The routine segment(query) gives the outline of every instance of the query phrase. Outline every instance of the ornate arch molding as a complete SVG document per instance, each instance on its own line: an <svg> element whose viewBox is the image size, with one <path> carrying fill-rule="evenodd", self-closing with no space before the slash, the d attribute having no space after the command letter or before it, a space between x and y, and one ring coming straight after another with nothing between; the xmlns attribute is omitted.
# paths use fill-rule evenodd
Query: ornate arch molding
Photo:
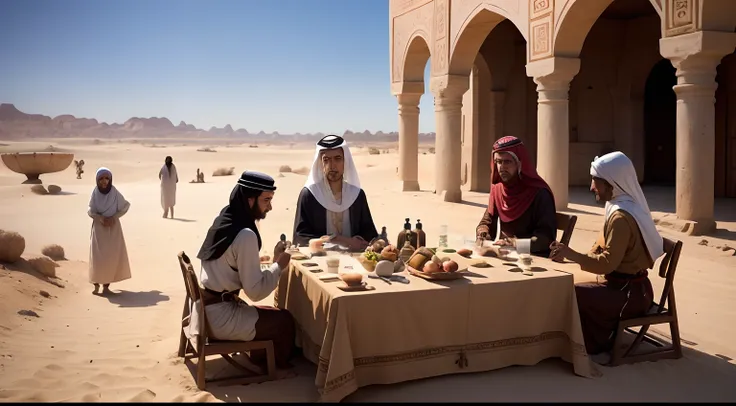
<svg viewBox="0 0 736 406"><path fill-rule="evenodd" d="M450 74L469 74L472 69L476 55L487 35L501 22L506 19L510 20L526 41L527 37L526 23L522 23L523 17L519 12L517 2L515 6L511 3L496 0L492 1L483 1L479 4L472 2L456 2L457 6L452 9L453 14L452 25L458 27L451 37L449 62L445 68ZM476 31L476 33L469 32Z"/></svg>
<svg viewBox="0 0 736 406"><path fill-rule="evenodd" d="M392 42L392 82L402 82L404 79L404 71L408 63L412 62L406 58L410 58L411 45L419 36L424 41L432 55L431 39L433 11L434 11L433 2L431 1L423 1L405 2L404 7L392 11L393 16L391 20ZM393 14L395 11L402 14ZM422 62L426 64L426 60Z"/></svg>
<svg viewBox="0 0 736 406"><path fill-rule="evenodd" d="M546 39L548 47L547 53L543 57L552 55L566 57L578 57L588 33L605 9L616 0L531 0L537 3L550 3L549 8L544 12L548 14L549 28ZM662 21L662 36L666 36L667 12L675 2L692 2L698 0L648 0ZM687 24L683 21L675 22L675 27L681 27ZM533 20L533 11L530 9L530 20Z"/></svg>

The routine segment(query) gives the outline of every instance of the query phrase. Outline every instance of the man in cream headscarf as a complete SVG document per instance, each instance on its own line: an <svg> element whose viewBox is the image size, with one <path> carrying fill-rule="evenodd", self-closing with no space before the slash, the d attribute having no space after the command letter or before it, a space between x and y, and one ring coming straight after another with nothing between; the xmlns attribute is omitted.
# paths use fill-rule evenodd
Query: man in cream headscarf
<svg viewBox="0 0 736 406"><path fill-rule="evenodd" d="M550 245L552 259L566 258L579 264L582 270L600 275L605 275L605 282L578 284L575 288L586 347L589 354L596 354L609 351L612 346L617 325L620 319L644 315L650 308L653 298L652 286L646 269L651 269L655 260L663 254L663 240L655 226L647 203L638 181L633 164L622 152L613 152L593 160L591 167L591 188L598 202L605 202L605 217L603 229L596 243L587 254L581 254L555 241Z"/></svg>
<svg viewBox="0 0 736 406"><path fill-rule="evenodd" d="M318 141L311 171L298 199L292 240L294 244L308 245L309 240L327 235L331 236L331 242L352 250L364 250L370 240L378 236L364 192L361 188L356 168L346 141L341 137L334 135L327 135Z"/></svg>

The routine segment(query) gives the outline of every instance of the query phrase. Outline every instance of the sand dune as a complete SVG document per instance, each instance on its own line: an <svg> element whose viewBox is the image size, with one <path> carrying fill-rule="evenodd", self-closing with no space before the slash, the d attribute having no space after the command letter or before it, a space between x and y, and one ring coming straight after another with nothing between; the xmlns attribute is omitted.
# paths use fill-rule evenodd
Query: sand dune
<svg viewBox="0 0 736 406"><path fill-rule="evenodd" d="M50 244L61 244L68 259L56 270L63 289L29 273L11 269L0 270L0 401L294 401L314 401L318 397L314 384L316 367L303 360L297 363L298 378L255 385L218 388L213 385L205 392L197 391L190 367L176 356L184 287L175 257L179 250L194 255L215 215L223 207L240 171L255 168L276 177L282 164L293 168L310 167L313 154L311 147L258 146L207 143L216 153L196 152L204 145L180 140L154 141L163 148L150 148L141 143L53 140L1 146L0 151L53 146L70 150L86 162L83 180L77 180L73 168L40 177L46 184L59 184L67 194L42 196L31 193L28 185L19 185L24 178L0 165L0 228L19 232L26 238L26 258ZM448 376L401 384L363 388L344 401L623 401L736 401L735 342L736 257L715 247L734 243L723 238L706 237L709 246L697 244L702 239L663 232L686 242L675 285L686 354L684 359L601 369L604 377L589 380L572 374L570 365L558 360L547 360L533 367L515 367L484 373ZM422 192L402 193L397 190L395 145L385 145L389 152L371 156L367 147L353 151L377 226L386 225L392 240L406 218L421 219L430 240L436 236L440 225L435 219L440 211L450 227L452 241L472 235L488 197L483 193L465 193L465 204L440 203L432 193L434 154L419 155ZM133 206L122 220L134 278L111 287L117 294L108 298L93 296L86 280L90 221L86 214L94 171L101 165L113 170L115 184ZM291 236L294 204L306 176L287 171L279 177L272 211L262 225L265 254L270 254L281 232ZM580 217L571 245L580 251L590 247L602 223L602 208L593 205L586 191L573 190L571 210ZM157 175L166 155L172 155L180 176L175 220L162 219ZM213 360L208 365L209 374L231 373L226 363ZM722 237L736 236L736 222L718 222ZM235 166L234 176L211 177L215 168ZM206 184L190 184L198 168L205 173ZM16 313L21 309L35 310L40 317L25 317ZM657 292L663 281L652 277ZM39 291L48 291L50 298L41 297ZM272 296L261 303L272 304Z"/></svg>

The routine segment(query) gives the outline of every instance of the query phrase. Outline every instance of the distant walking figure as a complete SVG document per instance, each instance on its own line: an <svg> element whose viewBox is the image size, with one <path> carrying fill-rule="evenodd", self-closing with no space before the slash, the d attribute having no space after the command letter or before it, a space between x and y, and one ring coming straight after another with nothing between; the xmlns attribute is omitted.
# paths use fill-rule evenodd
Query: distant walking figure
<svg viewBox="0 0 736 406"><path fill-rule="evenodd" d="M170 209L171 212L171 218L174 219L174 208L176 201L176 185L178 182L178 176L176 167L173 163L173 159L170 155L165 158L165 163L159 173L161 192L161 204L164 211L163 217L166 218Z"/></svg>
<svg viewBox="0 0 736 406"><path fill-rule="evenodd" d="M112 184L112 175L109 169L102 167L96 171L96 186L92 193L88 214L93 220L90 239L89 279L94 285L93 295L99 293L99 284L103 284L103 294L110 294L109 284L131 278L128 255L121 224L119 218L126 214L131 205Z"/></svg>

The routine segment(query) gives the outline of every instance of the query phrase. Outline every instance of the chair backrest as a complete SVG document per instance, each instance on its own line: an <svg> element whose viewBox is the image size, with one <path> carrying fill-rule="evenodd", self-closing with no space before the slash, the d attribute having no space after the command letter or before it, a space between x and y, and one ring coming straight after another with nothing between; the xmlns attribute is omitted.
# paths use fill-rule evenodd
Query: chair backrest
<svg viewBox="0 0 736 406"><path fill-rule="evenodd" d="M663 237L663 249L665 254L662 259L659 266L659 276L665 279L665 283L659 303L658 312L661 312L665 307L665 303L671 296L673 289L673 282L682 247L682 241L674 241L667 238ZM671 302L668 306L672 307Z"/></svg>
<svg viewBox="0 0 736 406"><path fill-rule="evenodd" d="M183 276L187 295L187 299L190 303L198 306L198 311L200 318L198 328L198 332L199 336L206 340L207 325L207 321L202 298L202 292L192 265L188 256L183 251L178 254L179 263Z"/></svg>
<svg viewBox="0 0 736 406"><path fill-rule="evenodd" d="M560 239L560 243L568 246L577 220L577 216L557 212L556 215L557 229L563 231L562 237Z"/></svg>

